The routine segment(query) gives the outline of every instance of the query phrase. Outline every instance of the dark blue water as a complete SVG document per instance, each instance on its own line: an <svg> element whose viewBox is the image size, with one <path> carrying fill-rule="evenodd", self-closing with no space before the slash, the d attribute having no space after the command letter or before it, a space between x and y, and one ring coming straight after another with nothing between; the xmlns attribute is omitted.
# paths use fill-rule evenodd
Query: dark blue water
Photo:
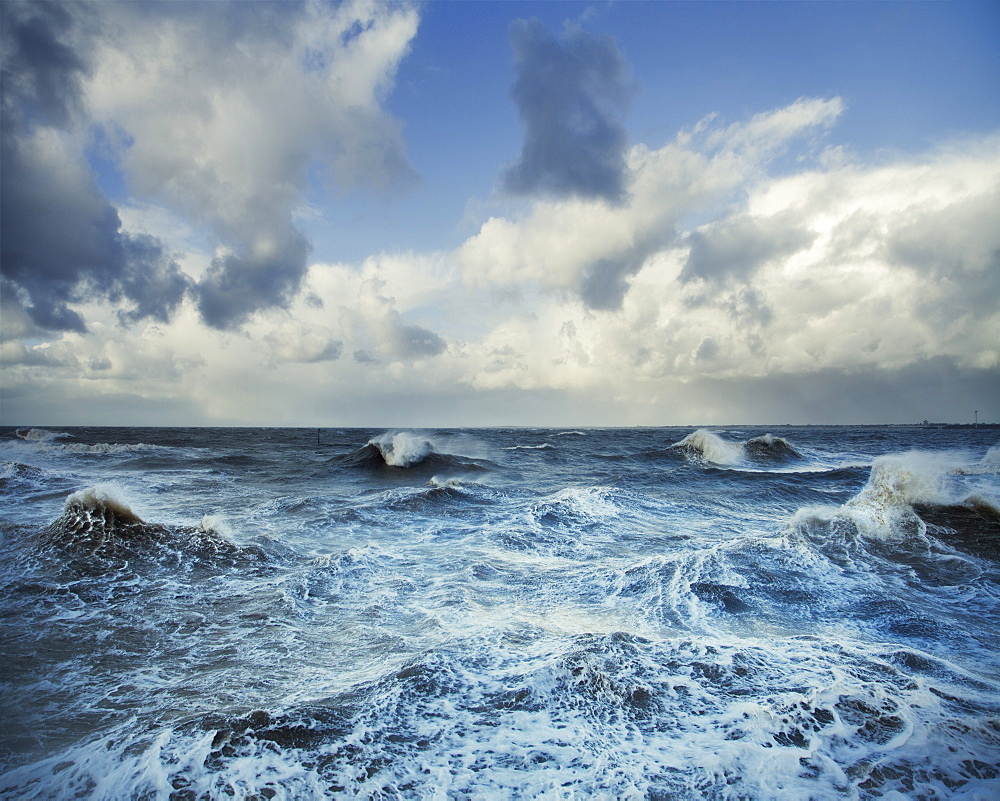
<svg viewBox="0 0 1000 801"><path fill-rule="evenodd" d="M0 429L0 691L0 795L6 798L674 798L1000 798L1000 430L987 428L810 428L697 430L683 429L385 431L256 429Z"/></svg>

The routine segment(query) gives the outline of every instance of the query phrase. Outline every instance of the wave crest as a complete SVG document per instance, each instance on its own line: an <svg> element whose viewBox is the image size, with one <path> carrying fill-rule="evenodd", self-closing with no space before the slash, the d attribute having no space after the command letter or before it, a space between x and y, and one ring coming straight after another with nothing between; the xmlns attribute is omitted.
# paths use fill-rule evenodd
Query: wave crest
<svg viewBox="0 0 1000 801"><path fill-rule="evenodd" d="M743 461L744 455L742 444L729 442L706 429L698 429L673 445L672 447L682 452L686 457L723 465L734 465Z"/></svg>
<svg viewBox="0 0 1000 801"><path fill-rule="evenodd" d="M74 492L66 499L61 520L69 530L78 533L92 533L128 535L135 532L136 527L142 527L145 523L130 507L122 497L118 490L110 485L100 485Z"/></svg>
<svg viewBox="0 0 1000 801"><path fill-rule="evenodd" d="M55 432L40 428L19 428L15 430L15 436L20 439L29 442L50 442L60 438L71 436L67 433L63 432Z"/></svg>
<svg viewBox="0 0 1000 801"><path fill-rule="evenodd" d="M425 460L430 456L438 452L434 444L430 438L409 432L387 432L373 439L368 444L378 450L386 464L393 467L409 467Z"/></svg>
<svg viewBox="0 0 1000 801"><path fill-rule="evenodd" d="M439 470L483 471L495 465L487 459L465 456L455 452L447 441L443 442L415 432L399 431L385 433L373 438L363 447L351 453L336 457L332 461L343 465L377 471L409 470L422 475Z"/></svg>
<svg viewBox="0 0 1000 801"><path fill-rule="evenodd" d="M48 548L56 549L87 570L96 568L103 571L118 563L162 563L174 568L187 569L206 559L223 565L234 565L248 561L256 563L266 559L266 553L254 546L239 546L226 539L215 518L205 516L198 527L184 526L175 527L144 521L131 507L117 486L102 484L77 491L67 497L62 514L42 531L42 543ZM196 557L195 561L179 558L182 553Z"/></svg>
<svg viewBox="0 0 1000 801"><path fill-rule="evenodd" d="M874 461L866 485L842 506L800 510L791 524L828 555L836 554L834 561L845 562L851 558L848 552L855 548L892 548L898 556L905 553L907 563L916 568L921 562L934 562L934 570L952 557L946 555L953 548L969 554L1000 561L1000 503L961 480L968 473L956 455L911 451L906 453L881 456Z"/></svg>
<svg viewBox="0 0 1000 801"><path fill-rule="evenodd" d="M751 439L744 443L744 450L752 458L760 460L777 461L801 458L801 454L785 439L768 433Z"/></svg>
<svg viewBox="0 0 1000 801"><path fill-rule="evenodd" d="M768 433L745 441L734 442L728 441L706 429L698 429L670 447L679 451L688 459L707 462L718 465L733 466L748 462L779 462L801 458L801 454L785 439Z"/></svg>

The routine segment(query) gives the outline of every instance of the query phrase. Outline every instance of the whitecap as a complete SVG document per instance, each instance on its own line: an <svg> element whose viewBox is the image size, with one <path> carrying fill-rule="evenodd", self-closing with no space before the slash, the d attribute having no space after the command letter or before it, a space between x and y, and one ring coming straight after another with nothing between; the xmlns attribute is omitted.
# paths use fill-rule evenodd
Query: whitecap
<svg viewBox="0 0 1000 801"><path fill-rule="evenodd" d="M60 438L71 436L65 432L55 432L40 428L20 428L15 431L15 436L27 442L50 442Z"/></svg>
<svg viewBox="0 0 1000 801"><path fill-rule="evenodd" d="M718 465L735 465L743 461L745 457L745 451L742 443L735 443L724 440L716 434L706 429L699 429L671 446L679 449L692 456Z"/></svg>
<svg viewBox="0 0 1000 801"><path fill-rule="evenodd" d="M398 467L408 467L423 461L430 455L438 452L433 441L427 436L412 432L404 431L400 432L387 432L369 441L369 444L378 449L387 465Z"/></svg>

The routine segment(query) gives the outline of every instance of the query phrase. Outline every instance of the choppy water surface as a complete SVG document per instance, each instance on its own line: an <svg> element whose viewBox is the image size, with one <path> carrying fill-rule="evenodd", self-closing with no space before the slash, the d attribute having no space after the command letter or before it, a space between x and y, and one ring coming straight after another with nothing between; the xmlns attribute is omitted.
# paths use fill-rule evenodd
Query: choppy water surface
<svg viewBox="0 0 1000 801"><path fill-rule="evenodd" d="M876 798L997 798L1000 786L1000 430L964 428L857 428L401 431L244 429L0 429L0 690L0 796L14 798Z"/></svg>

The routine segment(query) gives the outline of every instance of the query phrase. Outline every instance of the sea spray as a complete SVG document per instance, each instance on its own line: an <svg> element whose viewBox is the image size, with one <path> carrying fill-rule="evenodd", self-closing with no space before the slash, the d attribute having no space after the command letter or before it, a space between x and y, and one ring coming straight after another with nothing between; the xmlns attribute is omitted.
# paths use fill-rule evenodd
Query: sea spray
<svg viewBox="0 0 1000 801"><path fill-rule="evenodd" d="M420 462L438 451L430 438L413 432L388 432L378 437L370 440L369 444L375 446L381 454L387 465L404 468Z"/></svg>

